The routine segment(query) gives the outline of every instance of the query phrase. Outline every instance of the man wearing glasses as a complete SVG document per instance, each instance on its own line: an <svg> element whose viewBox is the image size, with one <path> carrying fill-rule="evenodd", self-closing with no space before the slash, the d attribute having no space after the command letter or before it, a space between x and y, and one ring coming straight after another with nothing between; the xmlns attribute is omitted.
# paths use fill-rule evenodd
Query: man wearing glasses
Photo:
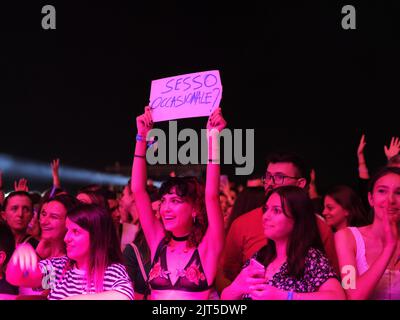
<svg viewBox="0 0 400 320"><path fill-rule="evenodd" d="M233 221L226 238L224 251L217 281L217 288L220 291L231 283L240 272L245 262L253 256L253 254L267 244L262 225L262 218L263 212L261 207L242 215ZM276 153L269 156L266 173L262 178L266 194L275 188L286 185L291 185L303 188L308 188L310 173L303 159L295 153ZM317 223L327 256L334 268L338 271L338 265L334 242L333 234L330 228L320 216L316 215Z"/></svg>

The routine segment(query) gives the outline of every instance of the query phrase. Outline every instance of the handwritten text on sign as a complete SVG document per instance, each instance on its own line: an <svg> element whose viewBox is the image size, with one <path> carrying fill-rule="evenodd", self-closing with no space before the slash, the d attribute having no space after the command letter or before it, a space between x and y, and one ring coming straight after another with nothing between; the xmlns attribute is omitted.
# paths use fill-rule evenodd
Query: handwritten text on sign
<svg viewBox="0 0 400 320"><path fill-rule="evenodd" d="M219 106L222 94L222 87L219 72L218 70L209 71L176 76L152 81L150 99L150 105L153 121L157 122L176 119L185 118L208 116Z"/></svg>

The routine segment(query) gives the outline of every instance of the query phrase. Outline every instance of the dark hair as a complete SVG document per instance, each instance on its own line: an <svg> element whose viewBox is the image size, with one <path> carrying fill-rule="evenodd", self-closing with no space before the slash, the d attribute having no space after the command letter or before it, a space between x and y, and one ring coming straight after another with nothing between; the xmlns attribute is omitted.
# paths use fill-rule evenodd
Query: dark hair
<svg viewBox="0 0 400 320"><path fill-rule="evenodd" d="M268 195L265 204L266 204L270 196L275 193L279 195L281 201L283 213L294 220L293 229L288 242L287 249L287 253L288 275L298 278L303 275L305 267L305 259L310 248L314 248L319 250L325 252L320 236L315 214L314 214L312 202L304 189L296 186L281 186L271 191ZM267 245L260 251L257 259L266 266L274 260L276 256L276 251L275 242L269 239ZM265 214L265 206L264 211Z"/></svg>
<svg viewBox="0 0 400 320"><path fill-rule="evenodd" d="M37 192L29 192L32 202L33 205L40 204L41 202L41 198L42 200L41 194Z"/></svg>
<svg viewBox="0 0 400 320"><path fill-rule="evenodd" d="M47 201L48 199L58 195L66 193L66 190L62 188L52 186L54 187L47 189L43 192L42 192L41 196L43 200L43 201Z"/></svg>
<svg viewBox="0 0 400 320"><path fill-rule="evenodd" d="M227 223L226 232L228 232L234 220L240 216L253 210L260 207L264 202L265 196L265 192L263 187L246 187L243 191L239 193L233 206L232 211Z"/></svg>
<svg viewBox="0 0 400 320"><path fill-rule="evenodd" d="M207 214L206 214L204 198L204 187L198 180L196 177L171 177L163 183L159 191L160 197L166 194L176 193L180 197L187 201L192 203L196 209L198 213L194 222L193 229L189 235L188 242L188 247L197 247L200 243L207 229L208 223ZM166 236L167 241L171 241L172 233L167 231Z"/></svg>
<svg viewBox="0 0 400 320"><path fill-rule="evenodd" d="M88 196L91 202L89 203L104 207L108 212L110 210L109 205L107 200L103 194L101 193L103 192L95 191L79 191L77 194L77 195L82 194L84 194Z"/></svg>
<svg viewBox="0 0 400 320"><path fill-rule="evenodd" d="M9 193L7 197L5 198L3 206L3 209L6 210L8 203L9 199L10 199L16 196L24 196L28 198L30 200L32 209L33 209L33 204L31 196L28 192L24 191L14 191L10 193Z"/></svg>
<svg viewBox="0 0 400 320"><path fill-rule="evenodd" d="M67 194L61 194L47 200L48 201L43 202L43 204L55 201L61 203L65 208L68 213L70 211L81 204L81 202L77 199L71 195Z"/></svg>
<svg viewBox="0 0 400 320"><path fill-rule="evenodd" d="M6 266L11 257L11 256L15 249L15 242L13 234L11 230L7 224L3 222L0 222L0 251L4 251L6 255L6 258L2 266L3 270L0 269L0 273L4 272L4 269Z"/></svg>
<svg viewBox="0 0 400 320"><path fill-rule="evenodd" d="M280 151L282 152L278 152L270 154L267 158L267 167L269 163L280 163L284 162L291 163L294 165L298 172L298 174L301 178L305 178L307 182L307 185L310 181L310 169L306 163L306 162L303 157L302 157L296 153L292 152L286 152Z"/></svg>
<svg viewBox="0 0 400 320"><path fill-rule="evenodd" d="M94 281L96 292L102 291L103 286L104 274L107 267L114 263L121 263L122 259L122 255L120 249L120 245L111 216L104 207L92 204L81 204L67 213L67 218L85 230L89 232L90 238L89 268L88 275L88 287L90 287L90 282Z"/></svg>
<svg viewBox="0 0 400 320"><path fill-rule="evenodd" d="M347 222L349 226L353 226L358 227L368 224L367 218L367 214L364 207L361 199L354 190L349 187L345 185L338 185L340 186L335 186L328 191L325 196L329 196L333 198L340 206L348 212Z"/></svg>
<svg viewBox="0 0 400 320"><path fill-rule="evenodd" d="M368 190L371 194L373 191L373 189L377 181L384 176L388 175L389 174L393 174L400 175L400 168L396 167L387 167L387 166L380 169L371 177L368 187Z"/></svg>

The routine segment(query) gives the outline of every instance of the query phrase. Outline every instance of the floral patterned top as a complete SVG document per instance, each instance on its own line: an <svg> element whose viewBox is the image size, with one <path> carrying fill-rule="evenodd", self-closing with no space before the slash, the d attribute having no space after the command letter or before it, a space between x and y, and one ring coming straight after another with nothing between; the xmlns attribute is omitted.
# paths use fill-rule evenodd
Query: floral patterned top
<svg viewBox="0 0 400 320"><path fill-rule="evenodd" d="M282 290L291 291L298 293L305 293L316 292L321 285L331 278L338 278L333 268L330 264L326 256L318 249L310 248L305 260L305 268L304 273L301 278L297 279L289 275L287 270L288 266L287 261L280 267L279 271L274 274L272 278L268 280L267 284ZM250 260L248 260L243 267L244 268L249 265ZM252 258L257 260L257 256L259 252L257 252Z"/></svg>
<svg viewBox="0 0 400 320"><path fill-rule="evenodd" d="M166 259L167 243L163 240L158 247L155 255L153 264L149 274L149 282L151 289L158 290L177 290L193 292L199 292L207 290L211 288L207 282L197 248L195 250L185 268L179 270L173 271L168 270L167 261ZM178 279L173 286L169 275L175 271Z"/></svg>

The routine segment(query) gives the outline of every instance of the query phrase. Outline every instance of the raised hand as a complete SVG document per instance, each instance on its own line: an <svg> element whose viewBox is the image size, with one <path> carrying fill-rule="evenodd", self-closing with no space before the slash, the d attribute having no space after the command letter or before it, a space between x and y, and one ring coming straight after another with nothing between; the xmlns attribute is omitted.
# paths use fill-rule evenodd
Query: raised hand
<svg viewBox="0 0 400 320"><path fill-rule="evenodd" d="M227 123L226 122L222 115L221 107L214 110L214 111L210 116L207 123L207 128L208 130L217 129L219 133L220 132L225 128Z"/></svg>
<svg viewBox="0 0 400 320"><path fill-rule="evenodd" d="M397 155L400 151L400 139L397 137L392 137L391 142L389 148L385 145L384 147L384 151L387 158L389 160L393 157Z"/></svg>
<svg viewBox="0 0 400 320"><path fill-rule="evenodd" d="M57 158L51 162L52 175L53 179L53 186L57 187L61 187L59 176L59 166L60 160Z"/></svg>
<svg viewBox="0 0 400 320"><path fill-rule="evenodd" d="M366 146L365 135L366 134L363 134L360 141L357 151L357 155L363 155L365 146Z"/></svg>
<svg viewBox="0 0 400 320"><path fill-rule="evenodd" d="M28 192L29 190L28 185L28 181L24 178L20 178L18 182L16 180L14 183L14 190L17 191L23 191Z"/></svg>
<svg viewBox="0 0 400 320"><path fill-rule="evenodd" d="M34 271L37 267L38 260L37 255L35 251L30 244L21 244L19 245L18 245L13 254L10 260L10 261L13 265L18 266L21 272L25 272Z"/></svg>
<svg viewBox="0 0 400 320"><path fill-rule="evenodd" d="M150 109L150 107L146 106L145 108L145 112L141 115L136 118L137 130L138 134L143 135L141 136L145 139L147 135L147 134L153 127L153 121Z"/></svg>
<svg viewBox="0 0 400 320"><path fill-rule="evenodd" d="M369 178L368 168L367 167L364 154L364 149L366 144L365 139L365 134L363 134L360 141L357 151L358 162L359 168L359 176L361 179L368 180Z"/></svg>
<svg viewBox="0 0 400 320"><path fill-rule="evenodd" d="M394 251L397 245L398 237L398 231L397 224L396 220L392 217L390 217L388 211L387 213L387 208L378 208L375 210L381 210L382 221L383 225L383 230L384 230L382 239L384 248L393 248Z"/></svg>

